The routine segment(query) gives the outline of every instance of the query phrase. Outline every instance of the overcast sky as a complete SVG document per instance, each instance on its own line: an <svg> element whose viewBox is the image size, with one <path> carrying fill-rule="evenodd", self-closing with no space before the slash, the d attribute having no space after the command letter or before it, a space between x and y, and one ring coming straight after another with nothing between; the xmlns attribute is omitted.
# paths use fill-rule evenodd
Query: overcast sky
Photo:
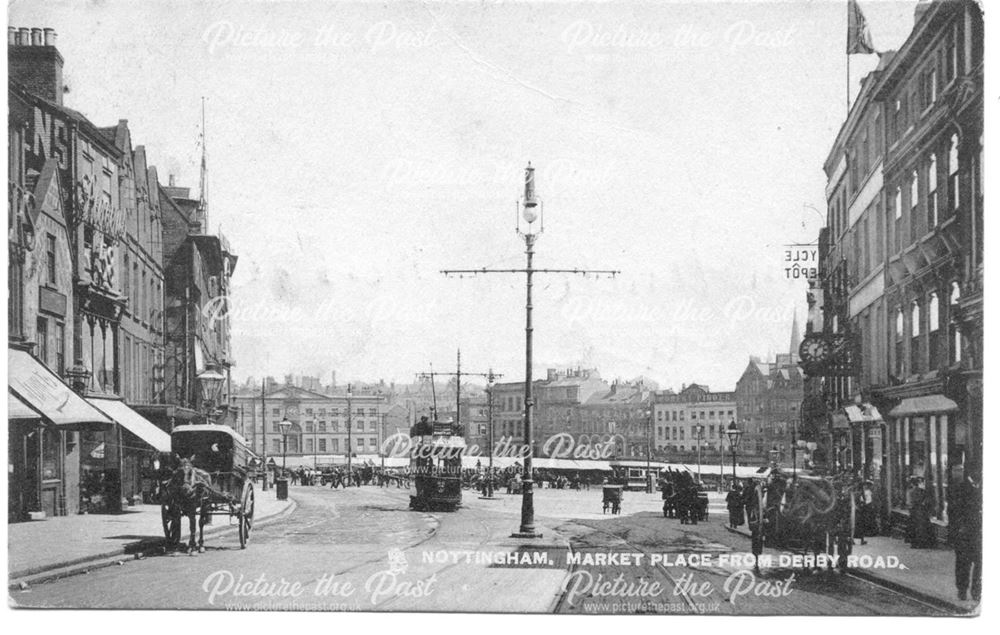
<svg viewBox="0 0 1000 635"><path fill-rule="evenodd" d="M514 381L524 374L524 276L444 277L441 268L523 267L524 247L514 232L514 207L529 159L537 169L537 189L545 204L545 233L537 240L537 267L621 269L615 280L559 275L539 277L535 289L535 367L596 366L606 378L646 375L669 387L694 382L731 390L750 356L787 351L793 309L805 317L805 283L784 278L783 244L815 240L824 206L822 165L845 114L846 2L742 3L419 3L42 1L10 3L10 25L55 27L65 61L66 102L103 126L128 118L134 144L144 144L161 177L198 188L200 97L207 98L210 224L227 235L240 257L233 280L235 377L302 373L411 382L416 371L451 368L458 346L467 370L495 369ZM914 2L861 1L877 50L898 48L912 27ZM852 87L877 63L876 55L851 57Z"/></svg>

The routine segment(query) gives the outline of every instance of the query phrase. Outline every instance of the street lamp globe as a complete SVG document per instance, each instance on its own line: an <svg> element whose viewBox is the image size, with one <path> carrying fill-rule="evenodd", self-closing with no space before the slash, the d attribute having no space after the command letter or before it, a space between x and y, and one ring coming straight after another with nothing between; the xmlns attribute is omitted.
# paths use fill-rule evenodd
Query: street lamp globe
<svg viewBox="0 0 1000 635"><path fill-rule="evenodd" d="M538 218L538 200L535 193L534 170L529 161L529 163L525 171L525 181L524 196L522 216L526 222L530 225Z"/></svg>
<svg viewBox="0 0 1000 635"><path fill-rule="evenodd" d="M293 423L285 417L278 425L281 432L283 436L287 434Z"/></svg>
<svg viewBox="0 0 1000 635"><path fill-rule="evenodd" d="M731 450L735 452L739 445L743 433L744 432L737 427L735 420L731 420L726 432L730 445Z"/></svg>

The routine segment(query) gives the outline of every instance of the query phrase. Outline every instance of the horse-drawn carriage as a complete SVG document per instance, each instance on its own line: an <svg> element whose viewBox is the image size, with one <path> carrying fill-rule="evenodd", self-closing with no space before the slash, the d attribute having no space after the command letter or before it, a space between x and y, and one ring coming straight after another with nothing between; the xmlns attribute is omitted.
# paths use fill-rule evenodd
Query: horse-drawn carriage
<svg viewBox="0 0 1000 635"><path fill-rule="evenodd" d="M618 515L621 511L621 506L623 490L623 485L603 485L603 513L607 513L609 509L613 515Z"/></svg>
<svg viewBox="0 0 1000 635"><path fill-rule="evenodd" d="M765 546L804 554L837 556L839 565L846 566L846 558L851 552L856 509L852 484L849 480L801 475L790 481L777 472L766 482L756 482L746 490L744 500L752 543L752 551L756 557L761 554Z"/></svg>
<svg viewBox="0 0 1000 635"><path fill-rule="evenodd" d="M171 434L172 451L178 462L162 489L161 514L164 533L168 546L180 543L182 519L186 516L190 521L189 552L196 547L203 552L203 529L213 516L220 515L237 519L240 546L245 549L253 526L254 508L254 490L252 480L251 455L243 437L225 425L203 424L178 426ZM195 541L196 517L200 536Z"/></svg>

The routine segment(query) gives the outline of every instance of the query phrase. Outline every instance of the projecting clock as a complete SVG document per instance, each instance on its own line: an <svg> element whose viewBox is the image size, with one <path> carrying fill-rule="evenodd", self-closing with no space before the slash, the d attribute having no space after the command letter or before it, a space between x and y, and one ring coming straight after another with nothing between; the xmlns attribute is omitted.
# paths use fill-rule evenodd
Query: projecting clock
<svg viewBox="0 0 1000 635"><path fill-rule="evenodd" d="M817 336L809 336L803 340L800 346L799 355L802 361L811 364L819 364L828 360L832 352L830 344L824 338Z"/></svg>

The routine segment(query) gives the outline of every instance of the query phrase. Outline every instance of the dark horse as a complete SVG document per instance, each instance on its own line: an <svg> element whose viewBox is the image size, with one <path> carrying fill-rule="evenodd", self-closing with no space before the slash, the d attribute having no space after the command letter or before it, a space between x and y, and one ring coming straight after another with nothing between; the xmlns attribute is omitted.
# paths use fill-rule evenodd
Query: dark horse
<svg viewBox="0 0 1000 635"><path fill-rule="evenodd" d="M167 492L171 507L178 510L178 522L181 515L189 517L190 535L188 546L189 555L197 548L199 553L204 553L204 526L207 520L205 507L209 502L209 496L211 489L211 478L209 474L193 465L194 456L187 458L181 458L178 466L173 473L167 487ZM196 543L196 516L198 516L198 538Z"/></svg>

